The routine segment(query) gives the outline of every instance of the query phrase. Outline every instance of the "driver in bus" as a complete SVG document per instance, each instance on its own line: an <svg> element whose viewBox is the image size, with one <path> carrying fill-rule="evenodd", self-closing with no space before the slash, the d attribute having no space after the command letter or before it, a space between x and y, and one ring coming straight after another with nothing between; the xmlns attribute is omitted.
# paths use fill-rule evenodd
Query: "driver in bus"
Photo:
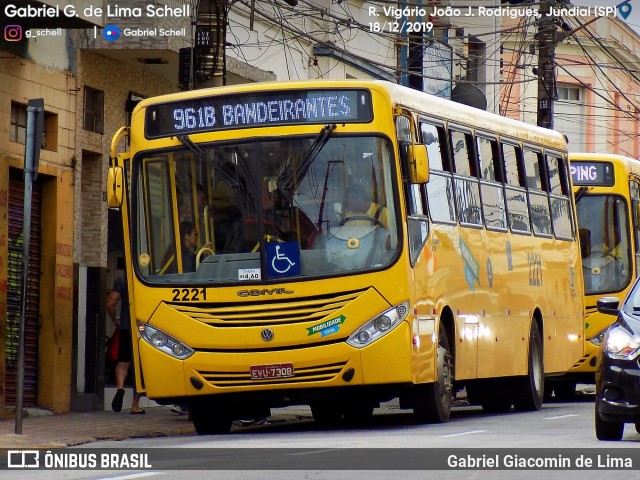
<svg viewBox="0 0 640 480"><path fill-rule="evenodd" d="M388 229L388 212L387 208L373 201L371 189L360 183L354 183L348 188L347 192L345 210L343 216L344 219L343 224L360 225L377 225Z"/></svg>
<svg viewBox="0 0 640 480"><path fill-rule="evenodd" d="M191 221L182 221L179 227L181 238L180 244L182 259L182 273L194 272L196 269L196 257L195 250L198 245L198 233ZM177 261L174 248L170 248L165 255L165 259L164 266L161 273L166 274L171 274L178 273L177 266Z"/></svg>
<svg viewBox="0 0 640 480"><path fill-rule="evenodd" d="M182 263L184 273L194 272L196 269L196 259L195 250L198 245L198 234L192 222L188 221L184 221L180 223L180 229L182 241L181 240Z"/></svg>

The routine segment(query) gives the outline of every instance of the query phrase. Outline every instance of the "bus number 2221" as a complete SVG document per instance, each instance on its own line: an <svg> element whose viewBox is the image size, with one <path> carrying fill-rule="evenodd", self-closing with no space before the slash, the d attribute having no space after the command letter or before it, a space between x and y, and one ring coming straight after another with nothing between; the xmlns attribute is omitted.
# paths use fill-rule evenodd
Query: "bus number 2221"
<svg viewBox="0 0 640 480"><path fill-rule="evenodd" d="M199 289L195 288L185 288L181 289L172 289L173 297L173 301L206 301L206 289L204 288Z"/></svg>

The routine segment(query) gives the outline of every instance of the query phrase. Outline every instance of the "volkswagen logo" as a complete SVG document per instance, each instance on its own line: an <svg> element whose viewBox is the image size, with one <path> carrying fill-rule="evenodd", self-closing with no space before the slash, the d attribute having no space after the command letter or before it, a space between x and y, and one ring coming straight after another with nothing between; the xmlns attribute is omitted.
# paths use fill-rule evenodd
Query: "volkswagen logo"
<svg viewBox="0 0 640 480"><path fill-rule="evenodd" d="M261 336L262 340L266 342L270 342L274 337L275 335L272 329L268 328L266 329L265 329L261 332Z"/></svg>

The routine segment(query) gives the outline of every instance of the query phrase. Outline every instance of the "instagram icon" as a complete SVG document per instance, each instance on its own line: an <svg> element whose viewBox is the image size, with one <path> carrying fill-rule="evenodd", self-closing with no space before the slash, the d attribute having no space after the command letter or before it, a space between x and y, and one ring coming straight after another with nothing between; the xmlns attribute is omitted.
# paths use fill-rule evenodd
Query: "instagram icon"
<svg viewBox="0 0 640 480"><path fill-rule="evenodd" d="M9 42L16 42L21 40L23 35L22 27L19 25L6 25L4 28L4 39Z"/></svg>

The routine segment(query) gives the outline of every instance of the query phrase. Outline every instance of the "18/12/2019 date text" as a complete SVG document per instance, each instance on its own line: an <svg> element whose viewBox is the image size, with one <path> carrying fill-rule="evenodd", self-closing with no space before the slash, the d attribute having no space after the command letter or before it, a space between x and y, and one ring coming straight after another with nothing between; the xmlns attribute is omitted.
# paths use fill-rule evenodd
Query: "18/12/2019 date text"
<svg viewBox="0 0 640 480"><path fill-rule="evenodd" d="M370 33L421 33L419 32L427 33L432 31L434 26L432 22L390 21L386 21L384 22L369 22L368 25Z"/></svg>

